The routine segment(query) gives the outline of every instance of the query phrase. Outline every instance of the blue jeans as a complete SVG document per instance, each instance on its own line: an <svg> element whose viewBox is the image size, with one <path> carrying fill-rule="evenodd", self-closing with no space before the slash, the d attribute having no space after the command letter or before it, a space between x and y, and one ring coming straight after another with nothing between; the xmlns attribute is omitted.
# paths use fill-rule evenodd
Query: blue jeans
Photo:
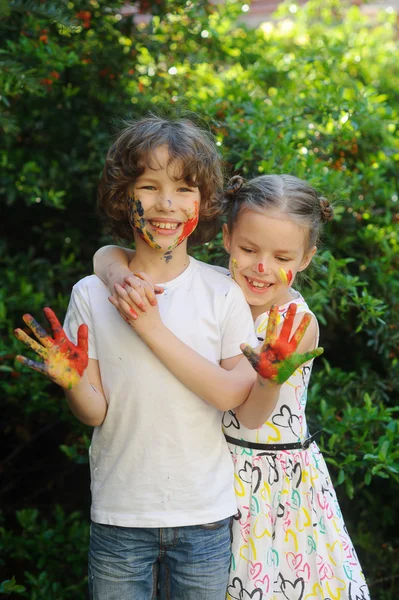
<svg viewBox="0 0 399 600"><path fill-rule="evenodd" d="M91 600L154 600L158 597L162 600L225 600L228 581L231 553L231 517L218 522L204 525L173 528L134 528L104 525L92 522L91 527L89 558L89 590Z"/></svg>

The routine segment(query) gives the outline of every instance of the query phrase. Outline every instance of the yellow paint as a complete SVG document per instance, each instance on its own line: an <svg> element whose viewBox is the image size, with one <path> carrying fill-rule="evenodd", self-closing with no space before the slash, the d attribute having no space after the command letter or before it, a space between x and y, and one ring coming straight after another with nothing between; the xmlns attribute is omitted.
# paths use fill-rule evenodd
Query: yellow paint
<svg viewBox="0 0 399 600"><path fill-rule="evenodd" d="M283 284L288 285L288 278L286 273L283 268L279 268L278 272L280 280L281 280Z"/></svg>
<svg viewBox="0 0 399 600"><path fill-rule="evenodd" d="M297 530L301 532L305 530L305 528L311 525L311 519L309 514L307 510L306 510L303 506L301 510L298 514L296 520L296 526ZM302 510L305 516L305 521L303 522L303 526L301 529L300 524L302 522L302 518L301 514Z"/></svg>
<svg viewBox="0 0 399 600"><path fill-rule="evenodd" d="M257 557L256 554L256 548L252 539L250 537L249 539L249 544L250 545L246 544L240 547L240 557L244 559L246 562L250 562L250 557L248 556L249 550L249 545L251 546L252 556L251 558L253 559L251 562L255 561Z"/></svg>
<svg viewBox="0 0 399 600"><path fill-rule="evenodd" d="M318 600L323 597L323 591L319 583L314 584L314 585L311 593L306 595L304 600L310 600L314 599Z"/></svg>
<svg viewBox="0 0 399 600"><path fill-rule="evenodd" d="M238 263L236 259L235 258L231 258L231 273L233 280L237 281L236 280L236 276L235 271L238 267Z"/></svg>
<svg viewBox="0 0 399 600"><path fill-rule="evenodd" d="M332 522L334 527L338 534L340 534L342 531L341 527L339 525L339 521L338 521L334 518L333 517Z"/></svg>
<svg viewBox="0 0 399 600"><path fill-rule="evenodd" d="M266 426L270 428L274 433L276 435L269 434L265 442L264 439L260 440L259 439L259 430L256 431L256 442L266 443L279 442L281 439L281 433L279 429L272 423L268 421L267 421L262 428L262 434L264 433L264 429Z"/></svg>
<svg viewBox="0 0 399 600"><path fill-rule="evenodd" d="M347 590L346 582L334 576L334 578L326 583L326 587L331 600L346 600L347 595L342 595L341 592Z"/></svg>
<svg viewBox="0 0 399 600"><path fill-rule="evenodd" d="M237 496L242 497L245 495L245 489L243 484L241 480L237 474L235 474L235 483L234 488L235 486L235 492ZM238 483L238 489L237 487L236 483L237 485Z"/></svg>
<svg viewBox="0 0 399 600"><path fill-rule="evenodd" d="M326 545L327 550L329 559L334 565L334 566L341 565L343 562L343 550L342 543L338 540L336 540L331 546L328 542Z"/></svg>
<svg viewBox="0 0 399 600"><path fill-rule="evenodd" d="M265 482L263 487L261 491L261 498L267 502L269 502L271 497L271 491L270 486L269 484Z"/></svg>
<svg viewBox="0 0 399 600"><path fill-rule="evenodd" d="M294 531L290 529L287 529L285 537L285 541L288 542L289 535L290 536L291 536L294 542L295 552L298 552L298 544L297 537Z"/></svg>
<svg viewBox="0 0 399 600"><path fill-rule="evenodd" d="M253 529L253 534L255 538L260 539L264 537L264 536L271 537L272 533L270 530L270 520L268 516L262 513L260 513L256 519Z"/></svg>

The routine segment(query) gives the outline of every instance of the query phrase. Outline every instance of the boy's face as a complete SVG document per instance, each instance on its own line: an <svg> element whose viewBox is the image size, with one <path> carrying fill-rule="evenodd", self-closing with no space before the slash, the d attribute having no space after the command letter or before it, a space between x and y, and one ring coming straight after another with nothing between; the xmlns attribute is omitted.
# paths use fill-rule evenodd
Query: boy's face
<svg viewBox="0 0 399 600"><path fill-rule="evenodd" d="M175 161L168 165L169 155L167 146L161 146L156 149L151 168L147 165L143 173L135 182L129 198L129 219L134 231L135 241L137 235L153 249L167 252L172 250L186 241L198 224L201 195L198 187L189 186L184 180L178 179L182 172L182 165Z"/></svg>

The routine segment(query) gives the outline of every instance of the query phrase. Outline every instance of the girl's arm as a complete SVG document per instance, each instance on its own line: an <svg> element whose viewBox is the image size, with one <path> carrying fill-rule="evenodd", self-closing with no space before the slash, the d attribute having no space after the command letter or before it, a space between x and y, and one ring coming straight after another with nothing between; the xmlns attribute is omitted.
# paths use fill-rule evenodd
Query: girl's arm
<svg viewBox="0 0 399 600"><path fill-rule="evenodd" d="M316 319L308 314L296 316L296 304L291 304L288 310L286 318L282 326L276 328L278 310L277 306L270 311L268 326L265 341L262 347L262 352L259 354L251 348L242 344L241 348L251 364L258 373L257 385L263 387L264 395L251 393L247 401L238 407L235 411L236 416L243 425L250 429L255 429L261 426L268 418L273 411L277 402L282 384L294 373L296 369L323 352L323 348L316 348L318 337L318 327ZM273 363L264 359L271 351L273 355ZM276 373L269 378L273 369ZM292 329L295 333L290 337ZM259 376L259 372L263 374L263 377Z"/></svg>
<svg viewBox="0 0 399 600"><path fill-rule="evenodd" d="M131 275L129 264L134 256L134 251L126 248L122 248L118 246L110 245L109 246L105 246L96 251L93 257L93 269L95 274L113 291L114 284L123 282L124 277Z"/></svg>
<svg viewBox="0 0 399 600"><path fill-rule="evenodd" d="M151 284L145 274L138 274L140 278L137 287L141 293L129 286L125 288L115 285L120 299L110 298L111 303L118 309L123 317L135 330L154 353L173 374L189 389L220 410L224 411L233 409L245 403L247 409L242 413L243 423L252 428L259 427L273 410L278 398L281 381L264 381L265 372L258 377L247 361L241 361L241 355L221 361L221 366L212 363L198 354L173 334L162 322L159 315L158 307L148 307L144 315L139 312L138 301L146 301L144 288ZM137 277L129 277L130 285L135 285ZM255 355L262 358L262 366L267 361L261 353ZM285 336L288 326L293 322L286 318L287 324L284 331ZM262 420L266 411L268 415ZM302 359L299 364L306 361Z"/></svg>
<svg viewBox="0 0 399 600"><path fill-rule="evenodd" d="M129 269L129 265L134 256L134 251L130 249L112 245L102 247L93 255L93 268L94 272L108 287L113 295L117 296L115 289L116 284L122 285L127 277L131 276L133 272ZM146 289L148 301L152 305L157 304L155 293L162 293L162 287L156 286L150 286ZM145 312L145 306L142 302L139 308Z"/></svg>
<svg viewBox="0 0 399 600"><path fill-rule="evenodd" d="M97 360L88 359L88 329L86 325L80 325L78 332L78 341L76 345L68 339L54 312L49 308L45 308L44 312L52 328L53 337L49 336L30 314L24 315L23 320L38 340L35 340L20 329L16 329L14 333L17 338L41 357L43 362L37 362L22 356L16 356L17 361L26 366L43 374L64 389L70 409L79 420L86 424L94 426L101 425L105 418L107 410L107 404L102 387L101 379Z"/></svg>

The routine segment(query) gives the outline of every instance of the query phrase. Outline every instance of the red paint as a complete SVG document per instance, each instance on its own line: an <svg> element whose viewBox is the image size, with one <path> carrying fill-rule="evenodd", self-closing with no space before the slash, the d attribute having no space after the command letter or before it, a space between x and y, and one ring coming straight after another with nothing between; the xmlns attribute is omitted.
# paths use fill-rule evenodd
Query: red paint
<svg viewBox="0 0 399 600"><path fill-rule="evenodd" d="M198 203L195 203L194 213L195 213L193 217L188 219L184 224L182 232L178 239L176 246L177 246L183 241L190 236L193 231L197 227L199 219L199 214Z"/></svg>
<svg viewBox="0 0 399 600"><path fill-rule="evenodd" d="M293 277L292 272L290 269L287 273L288 284L289 286L292 281Z"/></svg>
<svg viewBox="0 0 399 600"><path fill-rule="evenodd" d="M134 318L138 318L138 314L132 309L134 308L129 307L129 311L132 315Z"/></svg>
<svg viewBox="0 0 399 600"><path fill-rule="evenodd" d="M52 309L46 307L44 310L45 315L51 326L54 339L54 346L58 346L58 352L66 358L70 363L72 368L76 370L79 375L82 376L88 364L88 327L84 324L80 325L77 334L78 342L76 346L68 339L58 319Z"/></svg>
<svg viewBox="0 0 399 600"><path fill-rule="evenodd" d="M274 305L270 310L268 323L265 340L260 353L256 353L250 346L246 345L242 349L247 358L254 368L262 378L274 380L280 383L286 381L299 365L305 361L301 360L296 365L296 350L311 320L311 316L307 313L303 316L299 325L290 340L290 336L297 310L297 305L293 303L289 306L280 334L276 338L278 314L278 307Z"/></svg>
<svg viewBox="0 0 399 600"><path fill-rule="evenodd" d="M264 271L264 267L262 263L259 263L258 268L259 273L263 273Z"/></svg>

